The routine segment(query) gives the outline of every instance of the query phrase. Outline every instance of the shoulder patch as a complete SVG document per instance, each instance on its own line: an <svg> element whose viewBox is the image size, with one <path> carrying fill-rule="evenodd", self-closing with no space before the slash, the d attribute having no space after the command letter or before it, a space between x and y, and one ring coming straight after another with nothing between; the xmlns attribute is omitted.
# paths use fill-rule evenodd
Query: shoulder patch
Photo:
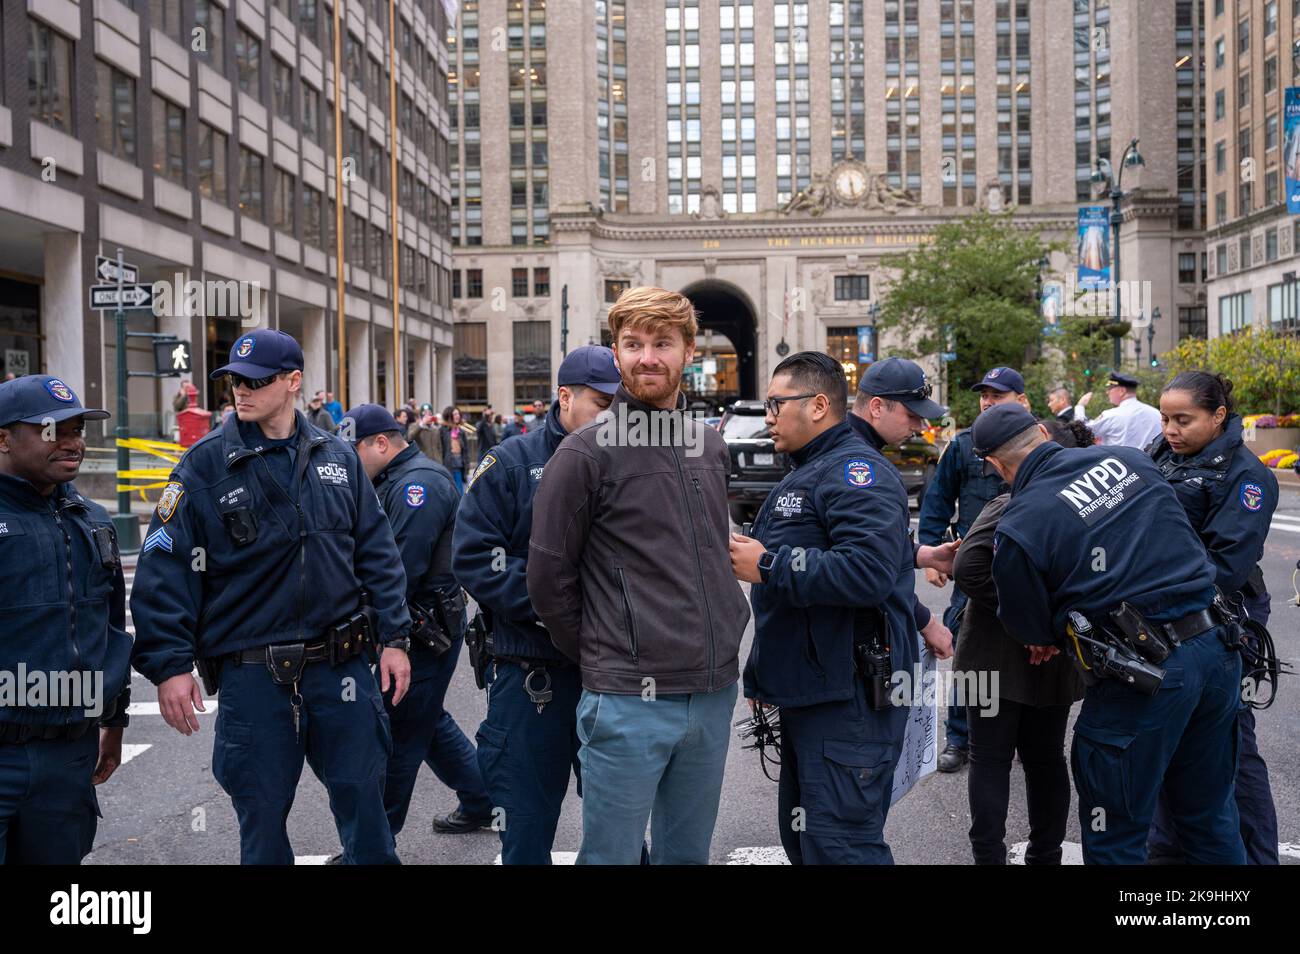
<svg viewBox="0 0 1300 954"><path fill-rule="evenodd" d="M852 487L862 488L871 486L875 481L874 471L870 462L864 459L853 459L845 462L844 467L844 479L847 484Z"/></svg>
<svg viewBox="0 0 1300 954"><path fill-rule="evenodd" d="M404 493L404 497L406 505L411 508L418 508L424 505L426 497L426 489L423 484L413 483L406 486Z"/></svg>
<svg viewBox="0 0 1300 954"><path fill-rule="evenodd" d="M1239 490L1239 499L1243 508L1250 512L1257 512L1262 508L1264 492L1260 484L1248 481L1242 483Z"/></svg>
<svg viewBox="0 0 1300 954"><path fill-rule="evenodd" d="M160 520L165 524L174 513L184 492L183 484L173 480L167 484L157 504L156 513Z"/></svg>
<svg viewBox="0 0 1300 954"><path fill-rule="evenodd" d="M497 459L494 454L489 453L483 457L471 476L468 489L473 486L477 479L495 464Z"/></svg>

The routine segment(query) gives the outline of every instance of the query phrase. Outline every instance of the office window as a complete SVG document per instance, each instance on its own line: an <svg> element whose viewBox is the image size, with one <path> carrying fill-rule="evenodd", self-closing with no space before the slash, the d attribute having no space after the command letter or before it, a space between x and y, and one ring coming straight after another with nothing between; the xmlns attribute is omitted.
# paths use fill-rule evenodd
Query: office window
<svg viewBox="0 0 1300 954"><path fill-rule="evenodd" d="M461 272L458 268L451 271L451 295L453 299L461 297Z"/></svg>
<svg viewBox="0 0 1300 954"><path fill-rule="evenodd" d="M512 268L512 296L518 298L528 296L529 282L527 268Z"/></svg>
<svg viewBox="0 0 1300 954"><path fill-rule="evenodd" d="M185 45L181 15L181 4L175 0L150 0L151 23L152 27L181 45Z"/></svg>
<svg viewBox="0 0 1300 954"><path fill-rule="evenodd" d="M1239 258L1240 268L1243 270L1250 268L1252 264L1251 257L1251 241L1249 235L1242 235L1239 240Z"/></svg>
<svg viewBox="0 0 1300 954"><path fill-rule="evenodd" d="M1227 217L1227 193L1222 191L1215 194L1215 219L1216 223L1222 223Z"/></svg>
<svg viewBox="0 0 1300 954"><path fill-rule="evenodd" d="M97 138L98 148L118 158L134 162L136 142L135 127L135 82L133 78L100 60L96 60L96 118L98 134Z"/></svg>
<svg viewBox="0 0 1300 954"><path fill-rule="evenodd" d="M1277 0L1268 0L1264 5L1264 29L1263 33L1265 37L1273 36L1277 31L1278 25L1278 5Z"/></svg>
<svg viewBox="0 0 1300 954"><path fill-rule="evenodd" d="M1225 91L1221 89L1215 92L1214 97L1214 116L1215 120L1222 120L1225 116L1226 108Z"/></svg>
<svg viewBox="0 0 1300 954"><path fill-rule="evenodd" d="M1250 21L1248 17L1238 23L1238 52L1243 54L1249 51L1250 43Z"/></svg>
<svg viewBox="0 0 1300 954"><path fill-rule="evenodd" d="M453 324L453 370L455 399L458 404L484 404L487 399L487 324L483 322L465 322Z"/></svg>
<svg viewBox="0 0 1300 954"><path fill-rule="evenodd" d="M514 374L514 395L516 404L528 404L537 401L549 403L551 396L551 362L550 321L520 321L513 324Z"/></svg>
<svg viewBox="0 0 1300 954"><path fill-rule="evenodd" d="M1194 284L1197 280L1196 268L1197 262L1197 258L1195 253L1179 253L1178 258L1178 272L1179 276L1178 281L1183 284Z"/></svg>
<svg viewBox="0 0 1300 954"><path fill-rule="evenodd" d="M483 276L482 269L466 269L466 292L465 297L481 299L483 296Z"/></svg>
<svg viewBox="0 0 1300 954"><path fill-rule="evenodd" d="M1264 94L1275 92L1278 84L1278 64L1276 55L1265 60L1264 67Z"/></svg>
<svg viewBox="0 0 1300 954"><path fill-rule="evenodd" d="M1231 334L1252 324L1251 292L1243 292L1237 294L1225 296L1219 299L1219 311L1220 333L1224 335Z"/></svg>
<svg viewBox="0 0 1300 954"><path fill-rule="evenodd" d="M260 222L264 221L263 192L263 157L248 149L240 147L240 158L239 206L242 214Z"/></svg>
<svg viewBox="0 0 1300 954"><path fill-rule="evenodd" d="M534 269L533 284L533 291L534 297L549 297L550 293L549 271L549 267L539 267Z"/></svg>
<svg viewBox="0 0 1300 954"><path fill-rule="evenodd" d="M152 101L152 138L154 153L154 173L183 186L185 180L185 110L160 96L154 95Z"/></svg>
<svg viewBox="0 0 1300 954"><path fill-rule="evenodd" d="M1207 337L1207 327L1206 306L1182 306L1178 308L1179 329L1178 334L1179 340L1186 338L1198 338L1203 339Z"/></svg>
<svg viewBox="0 0 1300 954"><path fill-rule="evenodd" d="M304 184L303 191L303 241L312 246L323 249L322 218L323 208L321 191Z"/></svg>
<svg viewBox="0 0 1300 954"><path fill-rule="evenodd" d="M72 134L73 126L71 103L72 64L72 42L43 23L30 18L28 38L28 71L29 105L31 118L44 123L55 129Z"/></svg>
<svg viewBox="0 0 1300 954"><path fill-rule="evenodd" d="M294 177L289 173L280 169L275 169L274 216L275 228L290 235L294 234L294 206L295 202L294 185Z"/></svg>
<svg viewBox="0 0 1300 954"><path fill-rule="evenodd" d="M1270 206L1276 204L1279 199L1279 175L1277 170L1269 170L1265 176L1265 205Z"/></svg>
<svg viewBox="0 0 1300 954"><path fill-rule="evenodd" d="M256 98L260 98L260 42L254 35L242 27L238 27L236 32L235 53L238 72L238 85L241 90Z"/></svg>
<svg viewBox="0 0 1300 954"><path fill-rule="evenodd" d="M1215 144L1215 173L1221 175L1225 173L1226 169L1226 140L1221 140Z"/></svg>
<svg viewBox="0 0 1300 954"><path fill-rule="evenodd" d="M1265 150L1269 151L1277 148L1279 127L1278 122L1278 116L1276 113L1266 117L1265 128Z"/></svg>
<svg viewBox="0 0 1300 954"><path fill-rule="evenodd" d="M212 0L194 0L194 28L201 32L196 35L191 31L190 48L206 59L220 72L224 72L223 47L225 10ZM194 49L196 43L200 48Z"/></svg>
<svg viewBox="0 0 1300 954"><path fill-rule="evenodd" d="M854 300L866 300L870 298L870 275L852 275L844 276L835 276L835 300L839 301Z"/></svg>
<svg viewBox="0 0 1300 954"><path fill-rule="evenodd" d="M1294 329L1297 325L1297 319L1300 315L1300 281L1284 282L1268 286L1269 302L1269 320L1275 331Z"/></svg>
<svg viewBox="0 0 1300 954"><path fill-rule="evenodd" d="M1226 58L1226 40L1222 37L1218 37L1214 43L1214 68L1220 68L1224 65Z"/></svg>
<svg viewBox="0 0 1300 954"><path fill-rule="evenodd" d="M276 115L286 123L292 125L295 119L292 92L292 71L289 65L273 57L273 93Z"/></svg>
<svg viewBox="0 0 1300 954"><path fill-rule="evenodd" d="M370 227L370 238L367 250L369 254L369 270L376 275L384 279L388 278L389 241L386 233L373 223Z"/></svg>
<svg viewBox="0 0 1300 954"><path fill-rule="evenodd" d="M320 94L315 88L304 82L302 86L302 116L301 129L305 137L320 145L320 138L319 118L320 112Z"/></svg>
<svg viewBox="0 0 1300 954"><path fill-rule="evenodd" d="M318 8L318 0L297 0L298 12L298 32L315 44L319 46ZM327 59L332 59L332 48L326 52Z"/></svg>
<svg viewBox="0 0 1300 954"><path fill-rule="evenodd" d="M1278 235L1276 229L1269 229L1265 235L1265 262L1272 262L1276 261L1278 256Z"/></svg>
<svg viewBox="0 0 1300 954"><path fill-rule="evenodd" d="M225 134L204 123L200 123L198 144L199 184L201 195L224 204L228 202L226 173L227 155L227 138Z"/></svg>
<svg viewBox="0 0 1300 954"><path fill-rule="evenodd" d="M1228 251L1226 243L1218 245L1215 252L1216 258L1216 272L1220 277L1228 272Z"/></svg>

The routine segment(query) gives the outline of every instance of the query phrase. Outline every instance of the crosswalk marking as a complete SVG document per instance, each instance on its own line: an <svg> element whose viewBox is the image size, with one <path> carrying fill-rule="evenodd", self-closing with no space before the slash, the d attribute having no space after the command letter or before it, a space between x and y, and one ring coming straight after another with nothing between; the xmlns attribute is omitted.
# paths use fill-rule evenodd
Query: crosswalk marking
<svg viewBox="0 0 1300 954"><path fill-rule="evenodd" d="M567 851L551 851L551 861L552 865L558 865L571 866L576 864L577 852ZM496 854L493 864L499 866L502 864L502 859L500 854Z"/></svg>
<svg viewBox="0 0 1300 954"><path fill-rule="evenodd" d="M129 716L160 716L160 705L156 702L132 702L127 709ZM216 711L219 703L214 699L205 699L204 704L207 712L199 712L198 715L209 715Z"/></svg>
<svg viewBox="0 0 1300 954"><path fill-rule="evenodd" d="M325 865L331 855L309 855L295 856L294 865Z"/></svg>
<svg viewBox="0 0 1300 954"><path fill-rule="evenodd" d="M152 747L152 744L132 744L124 743L122 746L122 751L121 766L126 764Z"/></svg>
<svg viewBox="0 0 1300 954"><path fill-rule="evenodd" d="M1062 843L1062 865L1083 865L1082 849L1080 844L1066 841ZM1015 843L1011 848L1008 857L1008 864L1024 865L1028 841Z"/></svg>
<svg viewBox="0 0 1300 954"><path fill-rule="evenodd" d="M779 846L769 846L767 847L747 847L734 849L728 855L725 865L789 865L788 857L784 849Z"/></svg>
<svg viewBox="0 0 1300 954"><path fill-rule="evenodd" d="M1279 843L1279 854L1284 857L1288 857L1300 859L1300 843Z"/></svg>

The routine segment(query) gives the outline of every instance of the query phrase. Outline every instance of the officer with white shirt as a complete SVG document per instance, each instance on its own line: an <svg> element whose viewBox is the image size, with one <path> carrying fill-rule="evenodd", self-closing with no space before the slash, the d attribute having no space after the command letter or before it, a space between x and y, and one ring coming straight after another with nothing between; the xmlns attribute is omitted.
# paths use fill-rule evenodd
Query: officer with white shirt
<svg viewBox="0 0 1300 954"><path fill-rule="evenodd" d="M1160 412L1155 408L1139 401L1136 396L1138 382L1136 378L1114 371L1108 378L1106 389L1107 397L1114 406L1106 410L1095 420L1086 420L1086 407L1092 397L1092 392L1085 393L1074 409L1076 420L1084 421L1102 444L1123 446L1144 449L1161 434Z"/></svg>

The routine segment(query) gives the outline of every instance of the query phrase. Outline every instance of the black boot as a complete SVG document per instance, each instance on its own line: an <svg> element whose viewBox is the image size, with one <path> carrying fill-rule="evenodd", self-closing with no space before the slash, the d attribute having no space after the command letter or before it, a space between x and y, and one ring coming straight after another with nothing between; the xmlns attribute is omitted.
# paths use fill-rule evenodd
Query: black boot
<svg viewBox="0 0 1300 954"><path fill-rule="evenodd" d="M938 772L951 773L959 771L967 762L969 758L969 753L968 749L959 748L952 743L948 743L939 756L937 763Z"/></svg>
<svg viewBox="0 0 1300 954"><path fill-rule="evenodd" d="M432 829L435 833L444 834L460 834L490 828L493 820L490 816L478 819L473 818L463 813L459 808L449 813L434 817L432 821Z"/></svg>

